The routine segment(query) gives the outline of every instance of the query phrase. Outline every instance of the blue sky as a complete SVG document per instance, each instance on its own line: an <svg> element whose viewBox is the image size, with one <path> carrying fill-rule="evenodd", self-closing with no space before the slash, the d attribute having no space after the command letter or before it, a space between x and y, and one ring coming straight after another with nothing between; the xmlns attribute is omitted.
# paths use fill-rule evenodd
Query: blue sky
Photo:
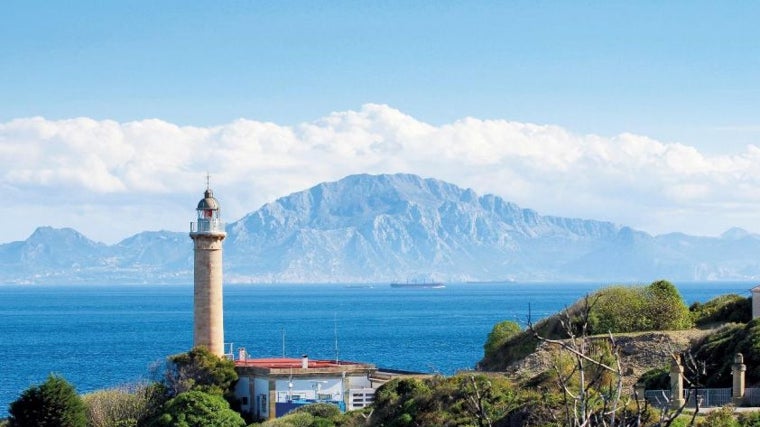
<svg viewBox="0 0 760 427"><path fill-rule="evenodd" d="M204 2L51 2L4 2L0 31L2 66L0 120L40 115L51 119L83 116L124 121L158 117L179 124L212 125L244 117L289 124L316 119L329 112L355 108L367 102L385 103L431 123L442 123L468 116L557 124L582 133L614 134L625 131L649 135L663 140L695 144L711 150L742 148L760 136L759 110L760 82L759 4L752 2L458 2L448 1L328 2L235 1L218 3Z"/></svg>
<svg viewBox="0 0 760 427"><path fill-rule="evenodd" d="M184 129L226 127L240 119L273 124L285 130L327 122L332 113L368 113L367 105L385 106L421 124L444 128L467 118L558 127L587 149L596 136L616 143L618 135L632 134L670 146L677 144L692 148L722 173L726 157L755 164L749 147L760 145L760 2L647 1L633 2L543 1L507 2L424 1L338 2L242 1L217 2L143 1L115 2L8 1L0 2L0 125L0 141L8 153L17 153L15 145L33 146L41 152L61 151L71 154L72 139L46 137L44 131L21 139L13 122L42 116L52 128L69 119L82 118L126 124L155 119ZM458 174L445 170L439 177L481 192L496 192L523 205L558 215L599 216L657 233L680 227L696 234L716 234L730 224L751 227L757 198L753 190L735 200L703 196L699 200L662 202L671 218L675 212L693 212L693 220L647 220L606 211L553 205L538 197L525 197L518 190L500 190L473 171ZM22 238L33 230L32 220L73 226L110 242L140 229L139 224L110 232L91 224L95 211L114 207L98 200L136 191L120 173L127 163L101 159L106 174L120 182L112 188L93 192L86 209L69 218L48 219L43 215L29 215L29 224L15 234L0 235L0 241ZM31 157L29 165L17 166L9 157L1 187L23 195L28 212L43 211L42 202L59 189L43 178L59 164L51 155ZM239 216L278 196L354 170L337 164L332 172L291 178L289 186L273 187L231 213ZM382 158L368 172L411 172L435 176L435 172L407 161L402 171L380 166ZM674 178L664 178L659 184L638 188L644 198L654 187L672 185ZM697 214L700 209L723 218L707 225ZM734 184L754 188L756 176L747 171L747 178ZM171 178L160 183L167 190L149 193L163 198L172 186ZM704 188L679 174L678 184ZM222 163L204 166L224 177ZM128 140L134 153L147 144ZM92 191L73 180L70 189ZM589 187L588 192L603 201L600 190ZM509 162L512 172L528 166ZM226 178L230 189L242 179ZM171 166L179 171L191 167L186 163ZM574 179L555 170L563 180Z"/></svg>

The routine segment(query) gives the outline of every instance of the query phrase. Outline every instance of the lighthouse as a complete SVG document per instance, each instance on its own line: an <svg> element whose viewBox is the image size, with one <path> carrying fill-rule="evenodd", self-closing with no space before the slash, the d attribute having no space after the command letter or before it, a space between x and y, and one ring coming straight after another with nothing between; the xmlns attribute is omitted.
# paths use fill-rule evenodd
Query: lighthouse
<svg viewBox="0 0 760 427"><path fill-rule="evenodd" d="M222 283L222 242L226 236L224 225L220 218L220 207L207 183L207 187L204 193L204 197L197 205L197 221L191 222L190 237L194 243L194 347L204 347L217 356L224 356L223 304Z"/></svg>

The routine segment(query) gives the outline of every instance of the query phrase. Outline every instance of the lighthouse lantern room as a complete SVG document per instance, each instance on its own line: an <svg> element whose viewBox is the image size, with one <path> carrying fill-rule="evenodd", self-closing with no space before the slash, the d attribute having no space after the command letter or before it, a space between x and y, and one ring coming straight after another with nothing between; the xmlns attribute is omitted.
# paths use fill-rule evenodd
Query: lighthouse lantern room
<svg viewBox="0 0 760 427"><path fill-rule="evenodd" d="M200 200L197 206L197 222L191 222L191 233L196 232L224 232L224 225L221 221L220 216L220 209L219 204L214 197L211 189L207 188L204 193L204 198Z"/></svg>

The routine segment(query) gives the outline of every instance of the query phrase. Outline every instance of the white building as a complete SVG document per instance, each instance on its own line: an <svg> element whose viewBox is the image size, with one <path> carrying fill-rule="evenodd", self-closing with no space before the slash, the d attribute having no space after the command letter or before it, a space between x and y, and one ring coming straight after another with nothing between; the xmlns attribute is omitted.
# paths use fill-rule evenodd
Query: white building
<svg viewBox="0 0 760 427"><path fill-rule="evenodd" d="M341 361L310 360L305 355L302 359L292 358L267 358L253 359L241 358L235 361L235 367L239 377L234 393L241 403L241 411L259 419L271 419L281 416L298 407L312 403L321 402L335 404L343 411L358 409L373 403L375 389L390 379L395 374L377 371L374 365L361 363Z"/></svg>

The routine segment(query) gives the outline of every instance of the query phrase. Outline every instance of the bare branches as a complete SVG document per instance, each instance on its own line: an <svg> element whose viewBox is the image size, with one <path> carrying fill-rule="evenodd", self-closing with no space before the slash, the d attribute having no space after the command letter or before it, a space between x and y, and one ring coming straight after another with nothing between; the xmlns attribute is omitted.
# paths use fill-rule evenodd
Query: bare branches
<svg viewBox="0 0 760 427"><path fill-rule="evenodd" d="M604 337L591 338L589 334L589 322L592 310L599 298L586 295L579 310L572 312L567 308L558 315L557 319L566 338L562 339L552 338L541 334L528 315L528 329L538 341L555 346L558 350L558 357L554 365L558 383L565 398L565 409L566 425L577 427L595 426L624 427L641 425L645 408L637 403L635 411L630 411L627 404L631 400L623 398L623 368L617 344L611 333ZM569 357L569 362L562 357Z"/></svg>
<svg viewBox="0 0 760 427"><path fill-rule="evenodd" d="M484 395L481 391L475 378L474 375L470 375L470 383L472 387L472 393L467 395L467 403L478 422L479 427L492 427L492 421L485 406L486 406Z"/></svg>

